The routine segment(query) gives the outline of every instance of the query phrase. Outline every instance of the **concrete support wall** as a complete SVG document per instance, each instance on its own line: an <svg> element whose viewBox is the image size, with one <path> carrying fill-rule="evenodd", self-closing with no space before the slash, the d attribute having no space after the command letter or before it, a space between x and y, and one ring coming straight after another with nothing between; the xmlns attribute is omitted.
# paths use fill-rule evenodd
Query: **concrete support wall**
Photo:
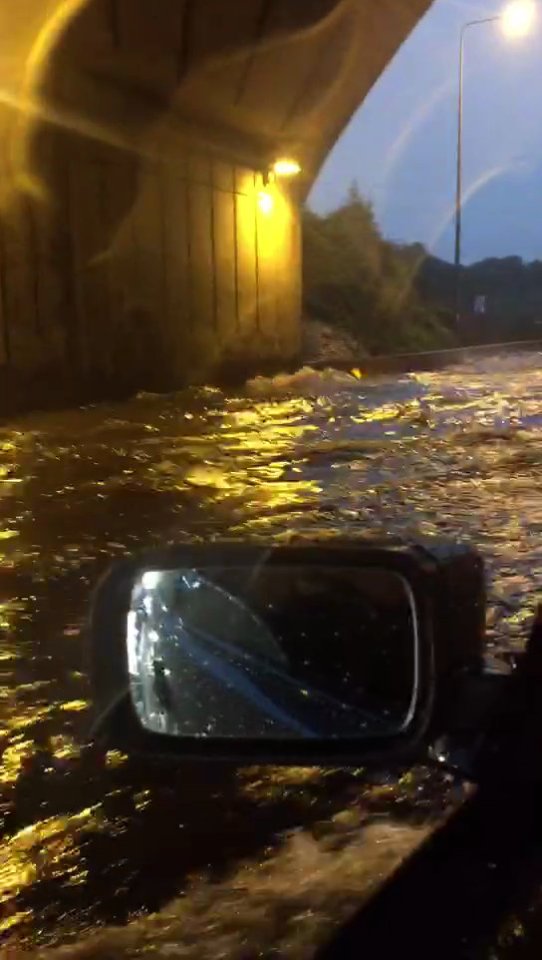
<svg viewBox="0 0 542 960"><path fill-rule="evenodd" d="M300 282L300 239L298 206L276 185L263 186L261 174L218 159L215 155L187 151L172 159L136 159L130 154L55 133L41 151L48 153L47 194L42 199L20 194L5 209L0 240L0 357L5 381L13 392L40 390L52 382L59 389L87 393L140 388L161 389L243 373L294 359L299 346Z"/></svg>

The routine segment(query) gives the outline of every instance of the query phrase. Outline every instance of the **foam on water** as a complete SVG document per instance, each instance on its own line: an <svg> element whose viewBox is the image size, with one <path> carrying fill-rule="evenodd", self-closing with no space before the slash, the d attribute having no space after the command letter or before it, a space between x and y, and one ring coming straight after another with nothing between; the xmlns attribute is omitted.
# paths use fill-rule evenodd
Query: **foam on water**
<svg viewBox="0 0 542 960"><path fill-rule="evenodd" d="M328 368L320 371L309 366L305 366L293 373L283 373L270 377L259 376L248 381L245 388L248 395L253 397L293 395L320 396L325 395L329 396L347 390L358 388L363 375L361 371L351 372Z"/></svg>

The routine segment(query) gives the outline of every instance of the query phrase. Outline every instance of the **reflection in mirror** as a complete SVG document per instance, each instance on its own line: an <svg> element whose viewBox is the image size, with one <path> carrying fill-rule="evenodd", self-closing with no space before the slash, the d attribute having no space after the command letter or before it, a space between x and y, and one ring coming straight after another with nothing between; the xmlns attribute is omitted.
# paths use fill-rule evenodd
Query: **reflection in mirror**
<svg viewBox="0 0 542 960"><path fill-rule="evenodd" d="M134 585L127 625L127 648L131 695L140 722L147 731L187 737L228 738L312 738L363 737L396 734L408 724L416 704L418 648L416 612L409 584L399 575L386 569L271 565L253 567L146 570Z"/></svg>

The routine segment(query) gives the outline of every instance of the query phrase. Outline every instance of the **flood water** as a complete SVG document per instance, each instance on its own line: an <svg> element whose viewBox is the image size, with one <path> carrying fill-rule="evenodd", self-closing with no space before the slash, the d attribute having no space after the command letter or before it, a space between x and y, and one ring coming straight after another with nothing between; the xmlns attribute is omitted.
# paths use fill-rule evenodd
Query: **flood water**
<svg viewBox="0 0 542 960"><path fill-rule="evenodd" d="M209 903L236 903L236 925L243 925L238 900L291 901L292 911L319 930L335 906L340 917L461 800L455 786L443 775L421 768L366 781L362 771L175 768L87 747L89 707L83 627L92 585L111 561L143 546L229 537L283 542L294 537L355 537L367 533L460 537L476 544L487 559L490 596L487 649L490 659L523 646L542 577L542 504L539 481L542 458L542 353L490 358L435 373L359 380L347 374L303 371L294 376L254 381L235 396L209 388L163 396L143 395L126 403L29 416L0 426L0 827L0 933L8 945L46 946L81 940L83 934L159 910L183 937L197 912L200 948Z"/></svg>

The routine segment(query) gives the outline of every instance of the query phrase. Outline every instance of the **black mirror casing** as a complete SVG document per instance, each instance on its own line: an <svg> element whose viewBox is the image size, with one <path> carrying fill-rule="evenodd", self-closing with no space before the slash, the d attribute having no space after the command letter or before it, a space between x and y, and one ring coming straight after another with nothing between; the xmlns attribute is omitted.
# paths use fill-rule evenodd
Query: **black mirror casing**
<svg viewBox="0 0 542 960"><path fill-rule="evenodd" d="M353 765L407 761L414 758L431 736L453 678L481 663L484 605L482 564L476 553L453 544L434 548L338 541L331 543L263 547L236 543L179 546L145 552L114 565L98 584L92 602L88 628L94 708L93 737L123 751L196 760L217 760L242 764ZM312 739L305 742L270 739L226 740L169 736L144 730L136 714L129 691L126 624L133 584L145 569L173 570L180 567L255 566L264 562L269 565L384 568L399 575L407 585L417 613L418 651L416 703L408 727L396 735L368 737L363 740L339 737L333 740ZM459 631L454 634L454 617Z"/></svg>

